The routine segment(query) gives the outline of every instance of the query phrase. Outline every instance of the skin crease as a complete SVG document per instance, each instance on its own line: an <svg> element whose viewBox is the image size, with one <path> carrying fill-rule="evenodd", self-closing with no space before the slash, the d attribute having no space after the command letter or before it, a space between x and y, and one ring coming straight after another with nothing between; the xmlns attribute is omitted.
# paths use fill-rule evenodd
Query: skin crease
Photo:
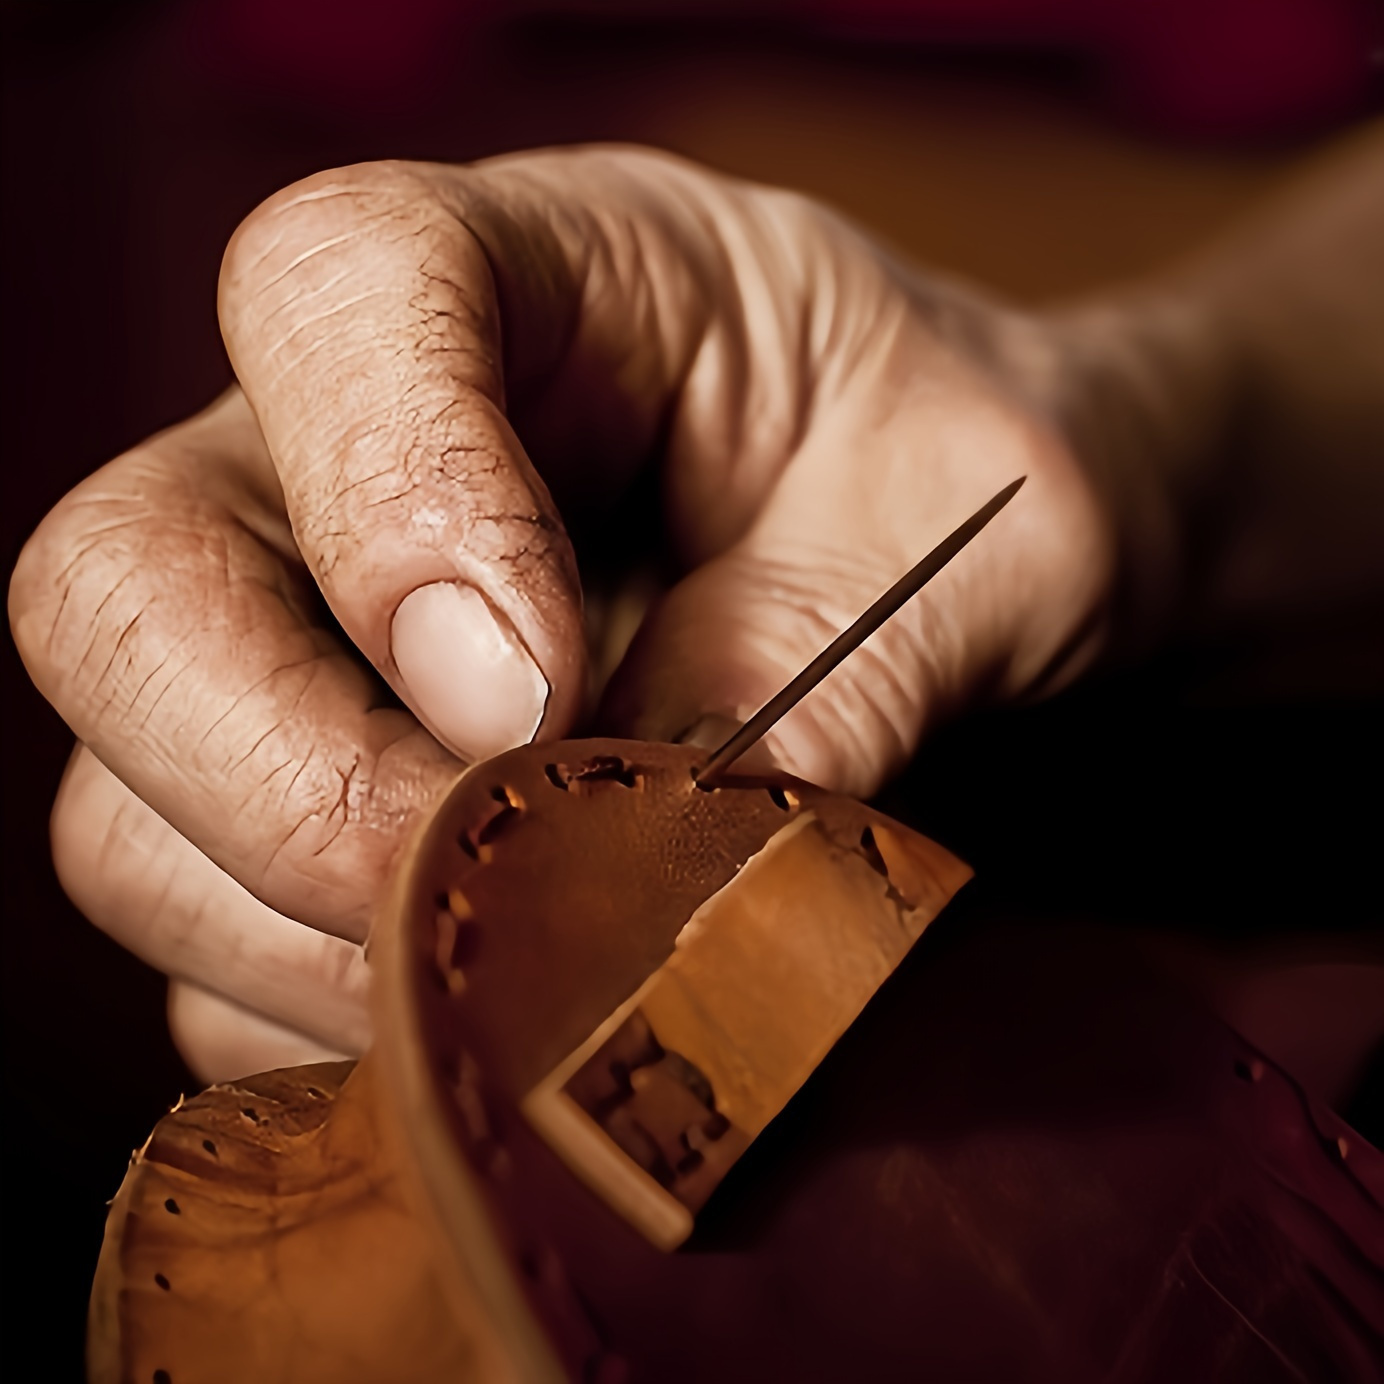
<svg viewBox="0 0 1384 1384"><path fill-rule="evenodd" d="M930 725L976 700L1029 698L1063 685L1119 639L1155 625L1141 592L1176 590L1188 505L1179 484L1221 429L1216 355L1234 330L1163 306L1208 296L1192 274L1157 293L1044 319L1024 318L896 263L848 223L800 196L741 183L646 150L590 149L515 155L466 168L378 163L324 173L278 193L247 219L228 246L220 288L221 327L240 384L207 410L101 468L58 504L24 549L10 588L11 629L33 678L79 737L53 816L54 855L64 887L95 922L175 978L175 1035L187 1059L209 1080L323 1051L358 1052L368 1038L358 946L398 845L467 756L505 747L444 745L428 729L444 717L414 697L391 651L392 616L410 592L439 581L474 586L548 685L539 738L564 735L580 711L587 662L575 561L553 496L613 497L646 466L660 466L671 543L688 575L647 619L611 684L602 718L610 730L666 739L709 715L746 716L954 525L1019 474L1029 481L985 536L779 725L769 746L787 769L829 787L866 795L904 763ZM1141 427L1179 408L1177 426Z"/></svg>

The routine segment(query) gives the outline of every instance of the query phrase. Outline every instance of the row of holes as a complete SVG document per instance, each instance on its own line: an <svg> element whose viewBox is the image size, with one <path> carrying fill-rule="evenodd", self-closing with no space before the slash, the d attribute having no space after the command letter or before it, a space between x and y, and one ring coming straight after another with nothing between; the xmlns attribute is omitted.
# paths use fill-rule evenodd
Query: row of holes
<svg viewBox="0 0 1384 1384"><path fill-rule="evenodd" d="M480 862L483 852L523 810L523 800L511 789L501 785L492 788L490 796L499 806L499 810L474 831L464 831L458 835L458 844L469 859ZM614 757L598 759L573 777L580 780L608 780L630 788L642 782L624 762ZM474 920L458 918L451 956L453 966L463 969L474 959L479 941L479 929ZM775 807L785 812L794 810L800 802L796 795L778 785L770 785L766 791ZM545 765L546 776L556 786L568 792L568 780L564 780L557 764ZM454 913L447 892L439 892L434 899L438 913ZM874 850L873 837L868 828L862 837L862 846ZM445 974L438 976L445 987L447 983Z"/></svg>
<svg viewBox="0 0 1384 1384"><path fill-rule="evenodd" d="M544 765L544 774L551 785L564 792L570 791L572 783L609 782L631 790L642 789L644 777L617 756L597 756L573 772L554 762ZM499 805L499 810L490 816L476 829L464 831L458 836L458 844L469 858L479 862L484 847L493 842L522 812L524 804L518 794L504 785L496 785L489 796ZM777 785L771 785L766 790L773 804L782 811L790 811L797 807L799 800L795 794ZM718 792L718 788L712 787L703 791Z"/></svg>

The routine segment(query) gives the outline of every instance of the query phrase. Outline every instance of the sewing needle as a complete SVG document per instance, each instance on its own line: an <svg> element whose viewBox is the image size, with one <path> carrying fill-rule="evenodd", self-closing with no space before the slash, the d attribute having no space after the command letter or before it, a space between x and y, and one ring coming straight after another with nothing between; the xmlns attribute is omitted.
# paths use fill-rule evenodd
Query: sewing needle
<svg viewBox="0 0 1384 1384"><path fill-rule="evenodd" d="M706 764L694 774L700 787L711 787L710 781L729 767L799 701L893 615L968 544L1012 498L1027 478L1022 476L1003 489L953 531L892 586L714 752Z"/></svg>

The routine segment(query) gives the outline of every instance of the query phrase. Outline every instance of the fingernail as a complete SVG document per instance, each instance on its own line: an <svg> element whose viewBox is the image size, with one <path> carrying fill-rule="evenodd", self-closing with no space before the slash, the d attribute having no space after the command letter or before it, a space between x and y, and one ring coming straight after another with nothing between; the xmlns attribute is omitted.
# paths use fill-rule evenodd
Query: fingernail
<svg viewBox="0 0 1384 1384"><path fill-rule="evenodd" d="M494 609L475 588L458 582L439 582L413 591L399 606L392 623L391 646L394 662L418 712L433 733L467 759L482 759L531 740L541 723L549 691L548 682L506 618Z"/></svg>

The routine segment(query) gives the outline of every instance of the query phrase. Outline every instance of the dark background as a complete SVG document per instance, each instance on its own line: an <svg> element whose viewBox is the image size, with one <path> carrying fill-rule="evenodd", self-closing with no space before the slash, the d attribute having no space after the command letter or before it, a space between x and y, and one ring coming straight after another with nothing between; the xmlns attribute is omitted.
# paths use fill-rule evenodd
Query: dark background
<svg viewBox="0 0 1384 1384"><path fill-rule="evenodd" d="M5 8L3 175L5 570L38 520L78 478L144 436L200 407L230 381L214 314L220 251L240 218L277 187L324 166L386 156L462 160L529 145L592 139L642 140L826 197L920 257L1033 303L1138 273L1214 233L1378 100L1380 47L1350 3L1341 5L1344 65L1306 56L1302 72L1264 52L1257 87L1252 51L1229 84L1128 57L1144 39L1083 30L1060 3L1026 7L1069 17L1037 44L1032 22L977 35L920 22L902 35L779 22L768 4L754 24L627 23L615 7L498 21L499 8L405 3L386 32L368 4L10 5ZM1160 934L1214 957L1191 978L1216 1003L1220 973L1242 956L1379 957L1379 643L1317 631L1265 645L1177 651L1138 675L1109 676L1046 707L980 719L939 736L890 803L972 861L1007 905L1035 916L1080 916ZM45 824L71 736L34 690L5 642L4 1034L6 1357L23 1378L77 1378L85 1303L104 1213L130 1153L179 1093L197 1087L165 1036L163 981L86 924L61 895L48 862ZM1332 1023L1330 997L1307 998L1276 1055L1311 1079L1310 1029ZM1378 1064L1333 1094L1349 1118L1380 1142ZM1196 24L1194 10L1169 6L1169 26ZM1233 28L1236 6L1206 4Z"/></svg>

